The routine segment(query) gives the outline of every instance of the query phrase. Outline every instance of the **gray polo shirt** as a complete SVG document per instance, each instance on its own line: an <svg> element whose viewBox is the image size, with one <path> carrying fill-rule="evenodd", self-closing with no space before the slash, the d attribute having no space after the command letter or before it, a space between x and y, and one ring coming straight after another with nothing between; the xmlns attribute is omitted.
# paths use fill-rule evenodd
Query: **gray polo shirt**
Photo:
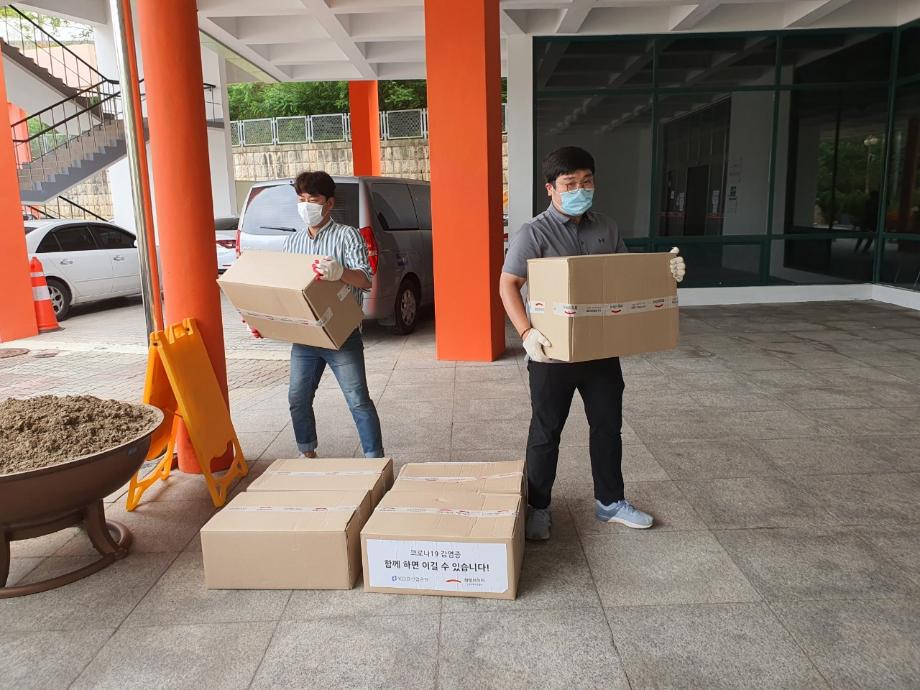
<svg viewBox="0 0 920 690"><path fill-rule="evenodd" d="M618 229L617 223L605 215L592 210L584 214L579 223L562 213L551 202L547 209L522 226L511 241L502 271L527 279L527 259L537 258L599 254L623 253L628 251Z"/></svg>

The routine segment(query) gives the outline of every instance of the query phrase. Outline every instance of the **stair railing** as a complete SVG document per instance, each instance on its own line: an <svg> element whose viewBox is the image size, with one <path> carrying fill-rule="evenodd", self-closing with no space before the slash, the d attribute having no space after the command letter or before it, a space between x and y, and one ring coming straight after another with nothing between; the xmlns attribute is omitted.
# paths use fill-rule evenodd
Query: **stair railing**
<svg viewBox="0 0 920 690"><path fill-rule="evenodd" d="M0 14L0 29L4 41L17 49L24 55L72 88L83 89L106 79L98 70L28 16L13 5L8 5L10 12Z"/></svg>
<svg viewBox="0 0 920 690"><path fill-rule="evenodd" d="M55 198L52 203L38 204L23 204L23 220L62 219L74 219L107 221L107 219L65 196L61 195Z"/></svg>
<svg viewBox="0 0 920 690"><path fill-rule="evenodd" d="M34 190L38 184L76 165L82 160L100 152L117 138L119 122L124 118L118 83L106 80L79 91L75 96L62 100L12 124L14 149L21 185Z"/></svg>

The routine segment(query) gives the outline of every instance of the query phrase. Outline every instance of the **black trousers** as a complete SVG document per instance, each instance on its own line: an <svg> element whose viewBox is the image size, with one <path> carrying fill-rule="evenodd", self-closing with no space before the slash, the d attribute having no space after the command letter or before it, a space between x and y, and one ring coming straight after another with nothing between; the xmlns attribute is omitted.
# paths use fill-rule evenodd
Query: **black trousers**
<svg viewBox="0 0 920 690"><path fill-rule="evenodd" d="M540 363L531 361L528 365L532 407L532 415L526 452L529 494L529 504L535 508L545 508L550 505L552 488L555 481L561 435L569 413L574 393L578 389L583 401L590 430L590 458L596 498L606 505L624 498L624 486L621 466L622 458L622 404L624 385L619 357L580 363Z"/></svg>

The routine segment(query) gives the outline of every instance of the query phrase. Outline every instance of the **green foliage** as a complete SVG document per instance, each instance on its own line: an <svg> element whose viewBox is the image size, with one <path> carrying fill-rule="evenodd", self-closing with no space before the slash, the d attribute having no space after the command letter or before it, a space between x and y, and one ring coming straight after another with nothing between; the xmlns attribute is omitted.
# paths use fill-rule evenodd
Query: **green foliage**
<svg viewBox="0 0 920 690"><path fill-rule="evenodd" d="M822 141L818 147L817 203L826 221L830 221L832 213L836 224L841 222L842 215L847 214L851 223L863 226L871 226L876 221L865 217L868 212L873 212L866 189L878 191L881 185L884 145L882 141L867 147L862 136L841 138L835 148L833 139Z"/></svg>
<svg viewBox="0 0 920 690"><path fill-rule="evenodd" d="M347 112L349 108L348 95L348 83L344 81L328 82L289 82L269 84L257 83L232 84L228 86L230 116L232 120ZM379 81L379 106L381 110L395 110L423 108L427 106L427 86L425 80ZM502 101L506 93L506 80L502 78Z"/></svg>
<svg viewBox="0 0 920 690"><path fill-rule="evenodd" d="M47 16L31 11L22 11L26 16L41 27L44 31L53 36L62 43L81 43L93 40L94 34L92 27L57 17ZM15 26L14 33L10 38L15 39L23 38L27 41L42 41L43 37L13 9L9 7L1 7L0 12L0 27L3 21L11 22Z"/></svg>

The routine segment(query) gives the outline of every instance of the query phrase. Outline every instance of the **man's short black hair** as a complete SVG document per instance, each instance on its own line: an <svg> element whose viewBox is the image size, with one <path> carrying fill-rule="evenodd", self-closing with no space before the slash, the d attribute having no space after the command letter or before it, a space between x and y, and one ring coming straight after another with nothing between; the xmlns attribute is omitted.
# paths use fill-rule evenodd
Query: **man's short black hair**
<svg viewBox="0 0 920 690"><path fill-rule="evenodd" d="M329 174L323 171L306 171L299 174L295 180L294 185L295 190L298 195L322 196L328 199L335 196L335 182Z"/></svg>
<svg viewBox="0 0 920 690"><path fill-rule="evenodd" d="M569 146L557 149L545 157L542 163L542 171L547 183L554 184L558 177L579 170L590 170L593 174L595 170L595 161L591 154L579 147Z"/></svg>

